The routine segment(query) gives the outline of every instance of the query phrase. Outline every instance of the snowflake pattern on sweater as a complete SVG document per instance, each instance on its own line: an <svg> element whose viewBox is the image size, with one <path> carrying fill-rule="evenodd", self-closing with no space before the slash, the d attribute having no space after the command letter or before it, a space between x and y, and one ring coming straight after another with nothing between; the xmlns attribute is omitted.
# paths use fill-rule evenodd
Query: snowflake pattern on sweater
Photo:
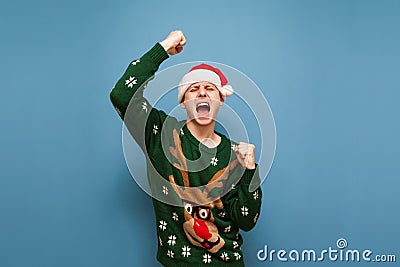
<svg viewBox="0 0 400 267"><path fill-rule="evenodd" d="M243 241L238 229L247 231L254 227L259 215L262 194L260 186L253 192L248 192L248 187L253 176L259 179L257 170L243 170L240 175L235 174L236 169L240 169L239 164L230 156L237 145L222 135L221 143L218 147L218 153L213 152L207 160L208 167L199 173L183 173L166 160L160 147L161 133L165 130L170 133L172 142L169 146L171 151L175 151L176 157L182 149L184 159L188 156L195 160L199 144L184 124L176 122L176 126L169 128L165 126L166 115L154 108L150 104L143 96L143 91L146 87L148 81L154 74L160 65L168 56L158 42L152 49L139 59L132 61L128 68L112 90L110 96L112 102L120 117L124 119L129 106L129 115L134 117L135 125L129 128L140 146L151 153L150 161L161 164L159 168L166 171L162 174L166 182L177 186L171 186L165 183L152 187L153 194L161 197L179 197L182 202L182 207L169 205L160 201L153 200L157 220L158 248L157 258L164 265L184 266L202 264L210 266L243 266L243 255L241 251ZM200 189L193 194L188 193L180 187L185 184L191 187L207 184L213 182L213 177L222 179L219 183L214 183L213 190L222 190L226 193L221 197L208 198ZM175 158L175 164L184 164ZM141 137L143 127L146 135ZM235 180L231 181L231 177L236 176Z"/></svg>

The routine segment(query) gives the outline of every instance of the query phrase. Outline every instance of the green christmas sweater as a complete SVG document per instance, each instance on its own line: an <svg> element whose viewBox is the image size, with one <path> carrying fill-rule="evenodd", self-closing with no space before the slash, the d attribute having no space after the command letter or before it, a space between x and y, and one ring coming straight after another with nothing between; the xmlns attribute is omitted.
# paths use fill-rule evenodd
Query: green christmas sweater
<svg viewBox="0 0 400 267"><path fill-rule="evenodd" d="M165 266L244 266L243 255L241 251L243 240L238 229L248 231L255 226L260 210L262 193L259 183L258 168L252 170L244 169L238 162L233 150L237 144L222 134L216 132L221 138L220 144L213 149L202 144L190 133L184 121L180 121L155 108L144 98L143 94L148 81L152 79L160 64L169 57L161 45L157 42L153 48L137 60L132 61L123 75L112 90L110 95L112 103L133 137L144 152L147 162L147 175L152 193L158 239L157 259ZM256 182L255 190L249 191L249 184Z"/></svg>

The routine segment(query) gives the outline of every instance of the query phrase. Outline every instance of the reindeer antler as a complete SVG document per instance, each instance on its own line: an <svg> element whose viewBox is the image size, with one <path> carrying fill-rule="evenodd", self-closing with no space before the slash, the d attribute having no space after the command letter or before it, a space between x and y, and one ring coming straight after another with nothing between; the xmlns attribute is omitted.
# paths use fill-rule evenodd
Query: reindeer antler
<svg viewBox="0 0 400 267"><path fill-rule="evenodd" d="M176 148L170 147L170 152L176 159L180 163L173 163L173 166L180 170L183 179L184 187L181 187L176 183L173 175L170 175L169 178L170 182L174 189L181 199L202 205L201 204L213 203L218 209L222 209L223 205L219 197L213 197L209 195L211 190L217 188L223 188L223 181L229 178L230 171L234 169L238 163L237 159L231 162L229 165L215 173L211 180L203 187L198 188L196 187L190 187L187 164L186 159L183 153L180 138L175 128L173 131L173 137Z"/></svg>
<svg viewBox="0 0 400 267"><path fill-rule="evenodd" d="M190 186L188 174L188 170L185 157L181 146L181 142L178 134L176 130L177 129L173 129L173 137L175 145L175 148L171 147L168 149L170 149L170 153L178 160L179 164L174 162L173 166L180 170L181 174L182 174L183 182L185 187L189 187Z"/></svg>
<svg viewBox="0 0 400 267"><path fill-rule="evenodd" d="M222 188L223 186L223 181L228 179L229 177L230 171L234 169L238 163L238 162L237 158L236 160L232 161L228 166L220 170L216 173L214 175L210 181L207 184L204 189L204 193L208 195L211 191L212 190L216 188Z"/></svg>
<svg viewBox="0 0 400 267"><path fill-rule="evenodd" d="M222 181L228 179L230 171L235 168L238 162L237 158L236 160L232 161L228 166L218 171L212 178L208 183L208 185L209 185L217 181L217 184L212 188L217 187L222 187Z"/></svg>

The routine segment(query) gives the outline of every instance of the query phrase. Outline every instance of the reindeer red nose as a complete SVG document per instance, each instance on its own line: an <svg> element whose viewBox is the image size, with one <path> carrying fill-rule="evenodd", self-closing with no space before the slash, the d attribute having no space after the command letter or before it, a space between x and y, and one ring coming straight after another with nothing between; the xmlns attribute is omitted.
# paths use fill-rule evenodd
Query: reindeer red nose
<svg viewBox="0 0 400 267"><path fill-rule="evenodd" d="M209 231L207 226L204 221L196 219L194 219L194 223L193 228L195 232L200 238L207 239L211 238L212 235L211 234Z"/></svg>

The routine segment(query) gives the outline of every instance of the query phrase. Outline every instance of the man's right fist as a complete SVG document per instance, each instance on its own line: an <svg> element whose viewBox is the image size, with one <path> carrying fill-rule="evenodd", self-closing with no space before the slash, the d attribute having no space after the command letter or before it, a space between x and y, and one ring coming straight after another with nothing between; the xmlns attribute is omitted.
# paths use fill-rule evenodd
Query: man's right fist
<svg viewBox="0 0 400 267"><path fill-rule="evenodd" d="M175 30L177 31L172 31L164 40L160 42L160 44L165 50L169 55L174 55L181 52L183 50L183 46L186 45L186 40L181 30Z"/></svg>

